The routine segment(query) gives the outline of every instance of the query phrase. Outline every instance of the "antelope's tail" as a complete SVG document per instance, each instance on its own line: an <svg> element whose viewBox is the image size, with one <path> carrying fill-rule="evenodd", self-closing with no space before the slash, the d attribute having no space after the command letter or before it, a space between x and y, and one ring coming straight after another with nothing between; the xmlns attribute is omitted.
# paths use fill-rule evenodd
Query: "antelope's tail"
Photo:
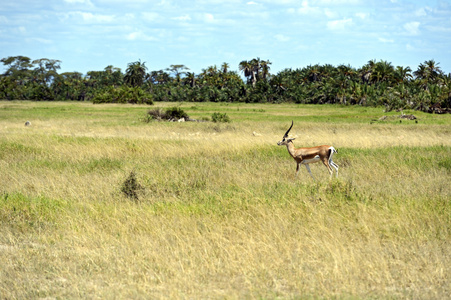
<svg viewBox="0 0 451 300"><path fill-rule="evenodd" d="M332 146L328 149L331 150L330 156L331 156L335 153L338 153L338 151Z"/></svg>

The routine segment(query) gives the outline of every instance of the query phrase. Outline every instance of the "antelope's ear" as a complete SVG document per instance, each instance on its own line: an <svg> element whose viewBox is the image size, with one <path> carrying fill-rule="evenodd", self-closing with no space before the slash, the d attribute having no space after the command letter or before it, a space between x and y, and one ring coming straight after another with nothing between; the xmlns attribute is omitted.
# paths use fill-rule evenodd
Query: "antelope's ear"
<svg viewBox="0 0 451 300"><path fill-rule="evenodd" d="M295 138L288 138L287 141L291 141L297 139Z"/></svg>

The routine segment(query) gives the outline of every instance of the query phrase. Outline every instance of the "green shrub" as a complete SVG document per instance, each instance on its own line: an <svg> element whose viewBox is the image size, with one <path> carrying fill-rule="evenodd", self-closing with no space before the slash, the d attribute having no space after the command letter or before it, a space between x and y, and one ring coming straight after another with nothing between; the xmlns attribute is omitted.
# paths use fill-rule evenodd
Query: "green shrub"
<svg viewBox="0 0 451 300"><path fill-rule="evenodd" d="M183 118L188 119L189 117L185 111L184 111L179 107L172 107L167 109L166 110L166 119L171 120L169 119L173 119L177 120Z"/></svg>
<svg viewBox="0 0 451 300"><path fill-rule="evenodd" d="M230 118L229 117L226 113L220 113L216 112L212 114L212 121L216 123L217 122L230 122Z"/></svg>
<svg viewBox="0 0 451 300"><path fill-rule="evenodd" d="M164 110L160 108L153 109L148 111L146 120L144 121L148 122L151 120L178 120L182 118L186 120L190 119L188 115L185 111L178 107L172 107L165 110Z"/></svg>
<svg viewBox="0 0 451 300"><path fill-rule="evenodd" d="M95 94L92 100L94 104L103 103L120 103L143 104L153 104L152 98L153 98L151 94L138 87L120 86L122 87L111 87Z"/></svg>

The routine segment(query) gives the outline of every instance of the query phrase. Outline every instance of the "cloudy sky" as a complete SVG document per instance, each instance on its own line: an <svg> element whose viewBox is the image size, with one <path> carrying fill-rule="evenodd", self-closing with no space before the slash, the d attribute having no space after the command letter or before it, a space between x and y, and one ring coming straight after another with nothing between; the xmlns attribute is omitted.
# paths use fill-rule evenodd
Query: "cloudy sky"
<svg viewBox="0 0 451 300"><path fill-rule="evenodd" d="M276 73L286 68L299 68L319 63L337 65L346 64L359 68L371 60L385 60L396 66L409 66L414 70L424 61L434 59L446 74L451 72L451 0L430 1L386 0L215 0L125 0L13 0L3 2L0 6L0 58L22 55L35 59L44 58L61 60L61 72L76 71L83 73L93 70L102 70L110 64L125 71L128 63L138 61L145 62L149 71L164 69L173 64L183 64L196 74L207 67L227 62L232 70L237 70L240 61L259 57L272 62L271 72ZM0 73L5 70L0 65Z"/></svg>

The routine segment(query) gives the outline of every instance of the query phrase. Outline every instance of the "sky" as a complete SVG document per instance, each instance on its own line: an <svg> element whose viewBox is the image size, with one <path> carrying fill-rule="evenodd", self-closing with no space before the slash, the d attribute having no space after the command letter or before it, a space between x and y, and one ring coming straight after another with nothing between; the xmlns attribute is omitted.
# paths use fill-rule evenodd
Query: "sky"
<svg viewBox="0 0 451 300"><path fill-rule="evenodd" d="M144 62L149 71L166 69L171 65L184 65L196 74L215 64L218 68L226 61L232 71L237 71L240 61L258 58L272 62L270 73L275 74L287 68L295 69L317 64L346 65L359 69L371 60L390 62L394 66L410 67L414 71L427 60L434 60L446 74L451 73L451 0L430 1L384 0L228 0L192 0L188 1L170 0L44 0L13 0L3 2L0 6L0 59L12 56L27 56L33 60L43 58L61 60L59 73L76 71L85 74L89 71L99 71L110 65L125 71L129 63L139 61ZM0 74L6 70L5 66L0 66Z"/></svg>

